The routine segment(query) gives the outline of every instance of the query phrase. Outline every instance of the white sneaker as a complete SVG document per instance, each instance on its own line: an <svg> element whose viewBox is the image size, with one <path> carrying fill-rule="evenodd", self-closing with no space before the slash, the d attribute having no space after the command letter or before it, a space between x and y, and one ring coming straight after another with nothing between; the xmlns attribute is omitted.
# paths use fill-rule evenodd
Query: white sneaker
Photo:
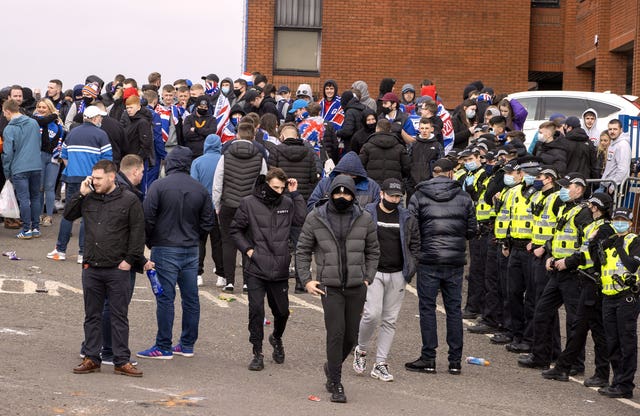
<svg viewBox="0 0 640 416"><path fill-rule="evenodd" d="M226 280L224 277L220 276L218 276L216 284L216 287L225 287L227 284Z"/></svg>
<svg viewBox="0 0 640 416"><path fill-rule="evenodd" d="M203 285L203 279L202 275L198 275L197 278L197 285L198 287Z"/></svg>
<svg viewBox="0 0 640 416"><path fill-rule="evenodd" d="M353 367L354 371L358 374L363 374L366 368L366 352L360 350L359 346L357 346L354 350Z"/></svg>
<svg viewBox="0 0 640 416"><path fill-rule="evenodd" d="M388 364L384 363L376 363L371 373L371 377L382 381L389 382L394 380L394 376L389 373L388 368Z"/></svg>
<svg viewBox="0 0 640 416"><path fill-rule="evenodd" d="M66 255L64 252L60 252L56 250L58 249L54 249L54 250L48 253L46 257L57 261L62 261L66 260Z"/></svg>
<svg viewBox="0 0 640 416"><path fill-rule="evenodd" d="M248 293L248 288L246 284L244 284L243 287L243 293Z"/></svg>
<svg viewBox="0 0 640 416"><path fill-rule="evenodd" d="M230 283L223 288L224 293L225 292L227 292L232 293L234 290L234 285Z"/></svg>
<svg viewBox="0 0 640 416"><path fill-rule="evenodd" d="M77 258L77 263L79 264L83 264L83 255L78 255Z"/></svg>

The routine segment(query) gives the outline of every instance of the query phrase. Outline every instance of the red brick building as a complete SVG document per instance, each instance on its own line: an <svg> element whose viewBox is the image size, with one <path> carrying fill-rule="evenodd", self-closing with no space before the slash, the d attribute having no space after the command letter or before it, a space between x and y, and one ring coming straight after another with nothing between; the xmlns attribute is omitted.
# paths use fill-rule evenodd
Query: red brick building
<svg viewBox="0 0 640 416"><path fill-rule="evenodd" d="M341 91L350 87L353 81L361 79L368 83L372 97L376 98L380 81L384 76L397 79L396 92L405 82L417 86L426 78L434 81L448 108L461 102L463 86L479 78L498 93L526 90L530 88L599 91L610 90L615 93L640 95L640 32L637 28L640 17L639 0L514 0L498 3L486 0L467 0L417 3L386 0L375 2L324 0L248 0L246 13L245 70L263 72L276 85L287 84L294 89L299 83L309 83L317 95L325 79L335 78Z"/></svg>

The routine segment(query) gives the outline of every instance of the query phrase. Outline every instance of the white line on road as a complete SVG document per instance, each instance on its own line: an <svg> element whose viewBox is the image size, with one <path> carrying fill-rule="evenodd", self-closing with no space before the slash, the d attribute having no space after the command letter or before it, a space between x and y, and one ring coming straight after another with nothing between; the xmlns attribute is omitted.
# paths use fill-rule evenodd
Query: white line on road
<svg viewBox="0 0 640 416"><path fill-rule="evenodd" d="M17 335L28 335L28 333L21 331L8 328L0 328L0 333L5 333Z"/></svg>
<svg viewBox="0 0 640 416"><path fill-rule="evenodd" d="M309 303L302 299L298 297L293 295L289 295L289 301L297 304L303 307L317 311L323 313L323 309L320 307L313 304Z"/></svg>
<svg viewBox="0 0 640 416"><path fill-rule="evenodd" d="M228 308L228 302L224 300L219 299L218 297L210 293L200 289L199 292L200 296L201 296L209 300L214 303L218 306L225 308Z"/></svg>

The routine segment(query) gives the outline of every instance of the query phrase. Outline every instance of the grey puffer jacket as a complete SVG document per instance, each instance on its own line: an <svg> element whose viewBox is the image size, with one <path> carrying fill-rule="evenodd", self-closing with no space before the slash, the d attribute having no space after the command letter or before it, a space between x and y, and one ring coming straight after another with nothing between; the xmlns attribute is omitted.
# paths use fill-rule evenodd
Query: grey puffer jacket
<svg viewBox="0 0 640 416"><path fill-rule="evenodd" d="M370 214L362 209L359 205L355 204L344 215L334 211L332 203L327 203L314 209L307 216L300 235L296 251L296 266L303 286L312 280L310 269L312 254L316 255L317 280L326 287L357 287L363 284L365 280L372 284L376 273L379 255L379 247L376 226ZM329 216L349 215L346 235L342 247L331 225L331 221L338 221L335 217L330 219ZM355 187L352 179L341 174L332 183L332 190L339 186L346 186L355 194Z"/></svg>

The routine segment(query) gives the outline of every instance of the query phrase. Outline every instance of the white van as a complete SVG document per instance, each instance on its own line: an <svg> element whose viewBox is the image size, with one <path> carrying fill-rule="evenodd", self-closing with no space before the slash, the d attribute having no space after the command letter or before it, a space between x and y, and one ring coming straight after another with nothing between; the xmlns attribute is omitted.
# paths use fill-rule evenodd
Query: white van
<svg viewBox="0 0 640 416"><path fill-rule="evenodd" d="M528 91L509 94L507 99L516 99L527 109L528 113L523 129L527 139L527 146L532 140L538 130L539 125L548 120L553 113L561 113L566 117L575 116L581 119L583 112L589 108L595 109L598 114L597 127L598 131L606 130L609 120L616 118L620 115L640 116L640 104L636 101L639 97L631 96L622 96L618 94L575 91Z"/></svg>

